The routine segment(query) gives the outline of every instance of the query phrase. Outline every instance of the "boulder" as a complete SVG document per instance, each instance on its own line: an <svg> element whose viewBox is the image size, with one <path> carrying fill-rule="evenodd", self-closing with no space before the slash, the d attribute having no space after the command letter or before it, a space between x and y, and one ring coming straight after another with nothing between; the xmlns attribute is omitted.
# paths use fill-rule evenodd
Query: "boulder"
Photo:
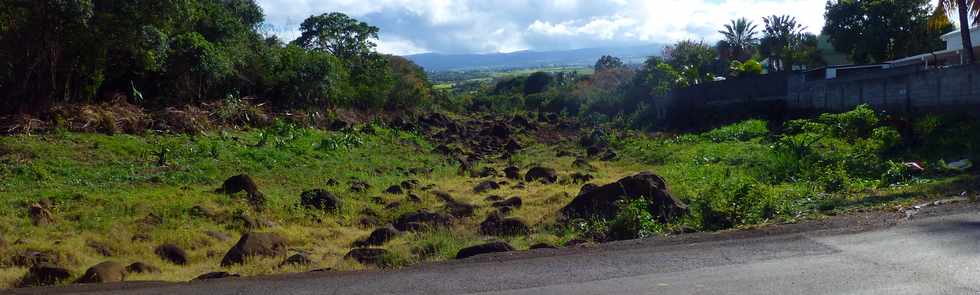
<svg viewBox="0 0 980 295"><path fill-rule="evenodd" d="M476 186L474 187L473 191L476 193L481 193L492 190L495 190L500 188L499 184L496 182L491 180L487 180L480 183Z"/></svg>
<svg viewBox="0 0 980 295"><path fill-rule="evenodd" d="M399 185L393 185L389 187L384 191L384 192L388 194L403 194L404 192L403 188Z"/></svg>
<svg viewBox="0 0 980 295"><path fill-rule="evenodd" d="M578 173L580 172L576 172L570 175L570 177L572 182L575 183L586 183L594 179L594 178L595 177L590 174Z"/></svg>
<svg viewBox="0 0 980 295"><path fill-rule="evenodd" d="M157 267L146 263L140 262L134 262L125 268L126 272L131 274L134 273L159 273L162 271Z"/></svg>
<svg viewBox="0 0 980 295"><path fill-rule="evenodd" d="M199 276L192 280L193 281L197 281L208 280L228 278L236 277L240 277L240 275L235 273L223 272L211 272L209 273L203 274Z"/></svg>
<svg viewBox="0 0 980 295"><path fill-rule="evenodd" d="M555 170L551 168L541 167L532 167L525 175L524 180L530 182L535 181L539 181L543 183L555 183L557 180L557 174Z"/></svg>
<svg viewBox="0 0 980 295"><path fill-rule="evenodd" d="M188 210L188 215L192 217L214 219L218 217L219 215L215 210L205 206L199 205L195 205ZM156 223L155 221L150 223ZM149 217L145 219L150 219Z"/></svg>
<svg viewBox="0 0 980 295"><path fill-rule="evenodd" d="M556 153L556 157L570 157L575 155L575 154L567 150L563 150L565 149L561 150L558 150Z"/></svg>
<svg viewBox="0 0 980 295"><path fill-rule="evenodd" d="M496 213L488 215L487 219L480 224L479 232L484 235L511 236L526 235L530 233L530 229L526 223L522 220L517 218L506 218Z"/></svg>
<svg viewBox="0 0 980 295"><path fill-rule="evenodd" d="M350 191L353 192L358 193L367 191L372 186L366 182L358 180L352 180L350 183Z"/></svg>
<svg viewBox="0 0 980 295"><path fill-rule="evenodd" d="M520 179L520 171L519 167L511 166L504 169L505 177L509 178L510 179Z"/></svg>
<svg viewBox="0 0 980 295"><path fill-rule="evenodd" d="M370 265L383 266L385 265L385 257L389 255L389 252L387 250L379 248L356 248L351 250L345 255L345 259L352 259L362 264Z"/></svg>
<svg viewBox="0 0 980 295"><path fill-rule="evenodd" d="M50 286L66 280L71 277L71 272L67 269L50 263L44 262L30 267L26 275L22 278L18 284L19 287Z"/></svg>
<svg viewBox="0 0 980 295"><path fill-rule="evenodd" d="M491 128L486 131L486 134L500 139L504 139L509 138L512 134L511 127L504 123L496 123Z"/></svg>
<svg viewBox="0 0 980 295"><path fill-rule="evenodd" d="M120 282L125 279L126 269L119 263L111 261L106 261L91 267L75 282L80 283L99 283Z"/></svg>
<svg viewBox="0 0 980 295"><path fill-rule="evenodd" d="M338 181L335 179L331 178L325 181L325 185L330 186L334 186L339 185L339 181Z"/></svg>
<svg viewBox="0 0 980 295"><path fill-rule="evenodd" d="M59 264L58 254L48 251L25 250L25 251L15 254L10 259L14 266L23 267L30 267L44 263Z"/></svg>
<svg viewBox="0 0 980 295"><path fill-rule="evenodd" d="M571 203L564 207L561 211L566 218L583 218L598 217L608 219L614 218L618 212L617 201L628 198L646 197L650 202L651 210L660 222L666 223L674 217L680 216L686 212L687 207L684 203L669 194L665 181L660 177L647 171L635 175L626 177L614 183L608 184L583 193L573 199Z"/></svg>
<svg viewBox="0 0 980 295"><path fill-rule="evenodd" d="M414 189L419 185L419 181L418 180L410 179L411 180L406 180L401 182L400 185L402 189L406 190L410 190Z"/></svg>
<svg viewBox="0 0 980 295"><path fill-rule="evenodd" d="M259 190L256 184L252 178L244 173L239 175L233 176L225 180L221 188L220 188L215 192L227 194L235 194L243 191L247 193L248 199L252 207L261 208L265 205L265 197Z"/></svg>
<svg viewBox="0 0 980 295"><path fill-rule="evenodd" d="M354 245L355 247L378 246L382 245L400 234L400 232L393 227L383 227L376 229L369 234L369 236L357 241L355 241Z"/></svg>
<svg viewBox="0 0 980 295"><path fill-rule="evenodd" d="M482 254L503 252L514 251L515 249L510 245L504 242L500 242L498 241L464 248L458 251L456 259L462 259Z"/></svg>
<svg viewBox="0 0 980 295"><path fill-rule="evenodd" d="M585 183L580 190L579 195L581 195L592 191L598 188L599 188L599 186L591 183Z"/></svg>
<svg viewBox="0 0 980 295"><path fill-rule="evenodd" d="M421 211L406 213L400 216L394 221L394 228L400 231L417 231L429 228L448 225L450 221L450 217L442 214L427 212L429 211L419 210Z"/></svg>
<svg viewBox="0 0 980 295"><path fill-rule="evenodd" d="M306 208L313 208L326 211L332 211L338 209L341 201L331 193L323 189L315 189L313 190L305 191L301 193L300 200L301 205Z"/></svg>
<svg viewBox="0 0 980 295"><path fill-rule="evenodd" d="M188 261L188 256L186 252L180 247L176 245L167 243L169 244L163 244L154 249L154 253L162 259L177 265L185 265Z"/></svg>
<svg viewBox="0 0 980 295"><path fill-rule="evenodd" d="M481 170L474 173L471 173L471 177L479 178L495 176L497 172L494 168L490 167L482 167Z"/></svg>
<svg viewBox="0 0 980 295"><path fill-rule="evenodd" d="M298 253L293 255L289 257L280 264L280 268L281 267L292 265L310 265L314 263L312 259L307 256L307 255L302 253Z"/></svg>
<svg viewBox="0 0 980 295"><path fill-rule="evenodd" d="M615 160L618 156L614 151L610 150L605 150L600 156L600 160L605 161L610 161Z"/></svg>
<svg viewBox="0 0 980 295"><path fill-rule="evenodd" d="M107 245L101 242L95 241L87 241L85 245L101 256L110 257L114 255L114 251Z"/></svg>
<svg viewBox="0 0 980 295"><path fill-rule="evenodd" d="M244 263L247 257L260 256L268 257L275 256L284 256L286 251L286 240L280 236L274 233L261 233L254 232L243 235L239 240L225 255L220 264L224 267L236 264L240 264Z"/></svg>
<svg viewBox="0 0 980 295"><path fill-rule="evenodd" d="M406 196L406 200L409 202L416 203L421 203L422 201L422 199L417 195L413 194L409 194Z"/></svg>
<svg viewBox="0 0 980 295"><path fill-rule="evenodd" d="M45 207L39 203L34 203L29 206L28 210L28 214L30 218L33 225L38 226L54 223L53 214Z"/></svg>
<svg viewBox="0 0 980 295"><path fill-rule="evenodd" d="M444 202L446 211L448 211L451 216L459 218L473 216L477 207L475 205L463 203L456 200L449 194L445 192L439 191L434 191L433 194L443 202Z"/></svg>
<svg viewBox="0 0 980 295"><path fill-rule="evenodd" d="M522 205L522 200L520 197L515 196L507 199L494 203L490 206L499 208L503 207L520 208Z"/></svg>
<svg viewBox="0 0 980 295"><path fill-rule="evenodd" d="M595 168L595 167L589 163L586 159L582 158L575 158L577 159L573 161L572 166L575 168L587 170L591 171L596 169Z"/></svg>
<svg viewBox="0 0 980 295"><path fill-rule="evenodd" d="M377 217L375 216L363 215L361 216L360 216L357 222L358 225L363 228L369 228L377 226L382 224L382 221Z"/></svg>
<svg viewBox="0 0 980 295"><path fill-rule="evenodd" d="M491 195L487 197L484 200L488 202L495 202L503 200L503 199L501 196L497 195Z"/></svg>
<svg viewBox="0 0 980 295"><path fill-rule="evenodd" d="M512 138L510 139L509 139L505 147L506 151L511 152L509 153L514 153L522 149L523 149L523 147L519 142Z"/></svg>

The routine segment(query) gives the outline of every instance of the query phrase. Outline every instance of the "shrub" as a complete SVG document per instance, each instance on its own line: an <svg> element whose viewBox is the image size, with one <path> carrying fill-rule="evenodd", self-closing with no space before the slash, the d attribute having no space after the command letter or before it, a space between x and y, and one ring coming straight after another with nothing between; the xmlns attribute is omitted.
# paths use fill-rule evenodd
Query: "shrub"
<svg viewBox="0 0 980 295"><path fill-rule="evenodd" d="M662 232L665 226L657 222L654 216L650 211L651 205L649 201L642 197L638 198L620 200L617 205L619 209L617 216L609 223L607 237L612 240L620 240L642 238L650 237Z"/></svg>

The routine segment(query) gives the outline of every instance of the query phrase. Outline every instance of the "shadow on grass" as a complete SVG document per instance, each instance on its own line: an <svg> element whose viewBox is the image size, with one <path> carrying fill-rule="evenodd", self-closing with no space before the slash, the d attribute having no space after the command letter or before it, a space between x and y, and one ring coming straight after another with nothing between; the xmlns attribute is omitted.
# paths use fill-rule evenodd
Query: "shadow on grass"
<svg viewBox="0 0 980 295"><path fill-rule="evenodd" d="M841 209L849 209L870 207L874 207L908 201L923 200L930 200L953 196L958 196L964 192L968 194L972 194L980 192L980 175L966 174L937 180L927 184L913 185L899 189L895 191L872 195L858 199L850 199L842 197L829 199L818 204L819 211L829 211Z"/></svg>

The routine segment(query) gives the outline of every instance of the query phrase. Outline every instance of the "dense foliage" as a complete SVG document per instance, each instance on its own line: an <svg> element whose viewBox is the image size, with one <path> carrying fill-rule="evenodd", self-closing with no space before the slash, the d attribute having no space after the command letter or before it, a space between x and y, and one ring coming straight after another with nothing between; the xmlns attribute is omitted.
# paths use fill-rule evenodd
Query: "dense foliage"
<svg viewBox="0 0 980 295"><path fill-rule="evenodd" d="M236 97L253 96L281 107L353 106L367 108L398 107L428 99L428 84L415 81L424 77L415 65L406 65L404 59L389 65L390 59L375 52L372 40L377 37L377 28L338 13L313 16L301 25L302 36L290 45L262 33L263 11L253 0L148 0L128 1L93 0L0 0L0 98L0 113L43 111L58 102L80 103L125 98L132 103L150 106L166 106ZM397 101L388 101L388 96L397 97Z"/></svg>
<svg viewBox="0 0 980 295"><path fill-rule="evenodd" d="M825 17L827 21L823 30L837 50L849 54L852 60L859 63L881 62L914 55L920 53L936 51L945 47L938 37L952 29L952 24L947 22L937 29L930 29L927 24L932 8L928 0L903 1L861 0L827 1Z"/></svg>

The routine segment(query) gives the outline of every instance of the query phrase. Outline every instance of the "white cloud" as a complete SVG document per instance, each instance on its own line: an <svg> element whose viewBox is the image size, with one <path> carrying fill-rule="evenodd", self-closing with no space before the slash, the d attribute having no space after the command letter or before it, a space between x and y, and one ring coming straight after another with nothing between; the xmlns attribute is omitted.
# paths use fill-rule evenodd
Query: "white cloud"
<svg viewBox="0 0 980 295"><path fill-rule="evenodd" d="M399 54L408 54L429 51L453 53L468 52L505 52L528 49L540 50L675 42L684 39L699 39L714 41L722 37L716 32L732 18L747 17L762 26L761 17L774 14L795 16L811 32L818 33L823 25L824 0L547 0L535 1L501 0L346 0L323 1L311 0L258 0L279 35L288 40L297 36L296 28L309 15L338 11L380 27L382 32L378 51Z"/></svg>

